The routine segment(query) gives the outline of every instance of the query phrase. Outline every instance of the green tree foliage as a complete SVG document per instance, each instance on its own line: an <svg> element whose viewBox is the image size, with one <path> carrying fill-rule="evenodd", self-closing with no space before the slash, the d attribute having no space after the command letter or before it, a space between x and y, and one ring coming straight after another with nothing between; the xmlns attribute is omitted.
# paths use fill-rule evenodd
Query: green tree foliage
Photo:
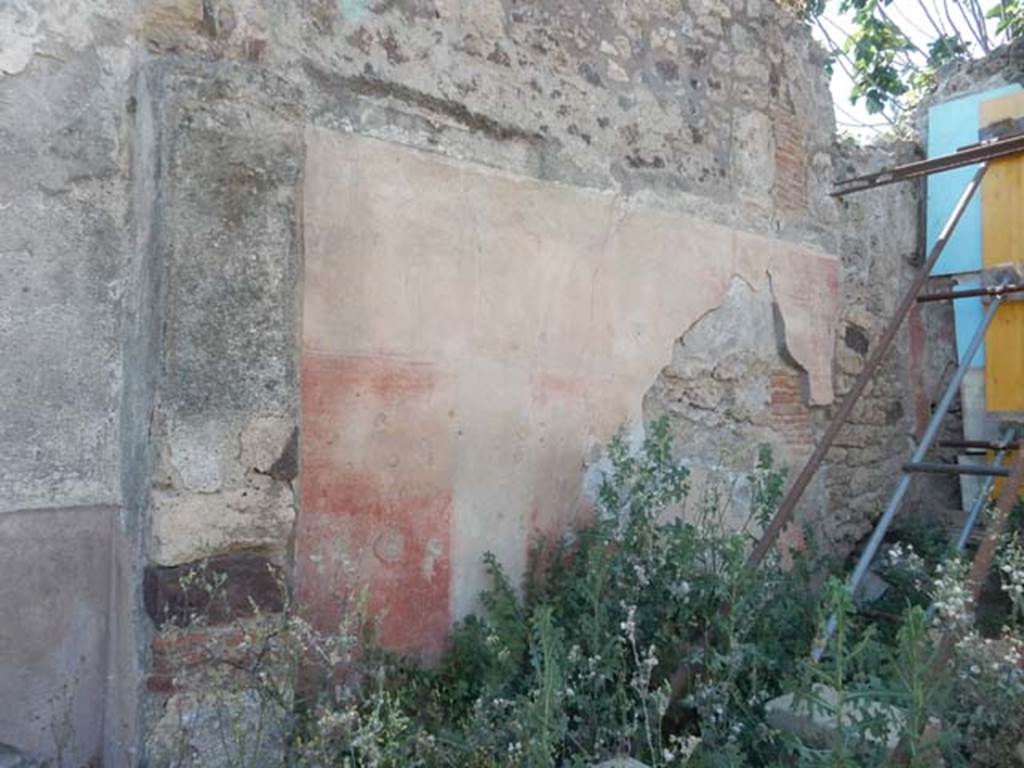
<svg viewBox="0 0 1024 768"><path fill-rule="evenodd" d="M827 65L831 73L838 65L848 74L853 84L849 96L852 105L863 100L867 113L884 116L894 127L898 127L918 99L933 84L936 71L949 61L985 55L998 46L1024 35L1024 7L1019 0L996 0L985 6L981 0L780 0L817 28L826 42L830 55ZM835 10L850 22L848 30L840 30L826 15L826 10Z"/></svg>

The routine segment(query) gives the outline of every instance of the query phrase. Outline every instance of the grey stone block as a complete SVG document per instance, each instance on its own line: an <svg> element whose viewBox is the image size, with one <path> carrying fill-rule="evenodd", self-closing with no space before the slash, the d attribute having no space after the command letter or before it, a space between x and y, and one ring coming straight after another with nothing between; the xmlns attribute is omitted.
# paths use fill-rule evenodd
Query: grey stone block
<svg viewBox="0 0 1024 768"><path fill-rule="evenodd" d="M824 747L831 744L839 722L834 712L839 699L836 690L822 684L815 684L812 690L813 696L817 701L800 700L796 694L786 694L769 701L765 706L766 721L773 727L791 733L810 745ZM886 722L886 736L884 742L887 749L894 749L898 743L904 715L899 708L874 702L859 705L854 716L846 721L846 725L852 724L855 716L858 720L865 717Z"/></svg>

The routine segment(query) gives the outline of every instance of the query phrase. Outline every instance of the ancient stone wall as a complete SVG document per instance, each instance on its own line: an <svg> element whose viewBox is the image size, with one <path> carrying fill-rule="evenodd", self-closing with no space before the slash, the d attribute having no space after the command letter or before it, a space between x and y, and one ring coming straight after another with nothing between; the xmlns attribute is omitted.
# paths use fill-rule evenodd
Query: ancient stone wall
<svg viewBox="0 0 1024 768"><path fill-rule="evenodd" d="M337 397L347 385L297 353L314 319L330 328L329 348L365 358L346 377L380 359L401 366L436 361L428 347L371 334L383 321L400 322L408 302L435 300L426 314L447 312L459 293L422 296L389 288L388 278L404 270L402 255L377 278L371 268L392 250L362 249L363 273L335 261L334 274L314 275L311 284L369 302L359 313L310 315L310 250L318 223L345 216L344 196L321 197L322 178L342 194L372 195L377 173L390 173L406 191L391 206L415 217L419 179L398 158L361 182L348 180L354 162L318 150L334 134L354 133L520 177L603 193L564 209L579 215L622 217L632 206L651 208L822 253L835 252L835 208L823 194L830 168L831 112L817 53L800 27L770 3L639 4L616 10L584 4L507 5L494 1L456 4L151 4L140 22L147 56L140 75L152 97L162 210L155 244L165 304L153 431L156 455L149 538L150 583L161 585L174 569L208 555L258 556L284 566L296 511L300 522L297 571L310 599L337 584L310 571L301 516L314 528L314 473L296 482L295 445L312 473L314 428L299 429L304 399L327 387ZM520 573L531 535L571 516L581 490L573 471L622 419L638 419L646 383L630 385L587 431L566 422L552 434L514 429L516 419L540 420L536 398L506 403L515 419L494 422L469 399L446 409L468 419L463 428L539 460L538 438L562 445L547 479L523 477L513 486L522 502L502 511L487 502L512 464L503 453L462 448L451 472L474 481L431 483L428 527L404 529L400 509L423 494L393 490L410 484L407 465L374 467L373 433L406 446L447 435L448 424L419 423L411 378L406 389L335 418L341 428L375 407L390 420L383 432L342 432L348 452L329 477L352 465L372 470L365 511L340 503L345 494L328 494L326 518L336 527L355 516L360 551L374 552L365 569L380 586L417 573L438 620L397 644L407 649L436 647L449 621L472 606L481 582L480 553L499 546ZM734 266L730 236L710 239L692 270L706 290L694 307L681 289L677 308L639 296L628 322L668 360L674 336L725 297L700 260L745 280L767 313L773 350L782 347L751 410L767 404L786 430L779 447L795 463L812 444L808 397L828 403L832 385L808 330L828 331L830 319L801 320L802 288L825 275L814 267L769 265L763 246L747 269ZM472 357L476 379L461 372L460 386L485 404L494 378L481 377L489 354L505 361L518 353L508 349ZM512 232L494 256L527 266L517 251L541 243L528 227ZM402 246L410 259L432 259L414 249L417 238L465 237L454 224L436 222ZM372 229L337 232L329 247L356 256L346 243L382 242ZM632 352L619 343L605 351L608 369L629 370ZM506 288L525 313L542 295L512 291L496 272L496 292ZM616 315L597 306L592 314L566 317L601 327ZM681 309L679 327L654 335L652 321ZM565 379L561 399L579 392L579 376ZM437 447L440 472L453 443L446 436ZM384 520L363 531L358 520L380 514ZM157 675L149 687L167 694L167 677ZM390 607L397 624L409 624L398 603ZM813 298L827 297L836 284L827 279ZM333 426L329 415L314 411L317 425ZM298 306L306 306L305 329L298 328ZM501 182L496 172L477 195ZM441 407L427 399L428 420ZM424 266L410 280L432 277ZM776 315L796 325L780 330ZM397 215L384 207L382 225ZM741 456L730 470L750 467Z"/></svg>
<svg viewBox="0 0 1024 768"><path fill-rule="evenodd" d="M839 552L847 551L867 535L895 487L900 468L913 451L957 365L952 306L947 303L916 304L901 329L891 350L829 456L828 479L831 537ZM843 392L852 385L876 339L926 256L922 224L925 204L923 185L904 183L847 196L842 205L843 220L841 254L844 265L841 329L836 354L836 392ZM943 476L917 477L908 504L896 526L924 518L934 524L954 524L958 518L959 488L955 478ZM917 143L898 142L866 148L842 147L837 165L849 176L920 159L923 153ZM941 426L938 440L963 438L959 405L956 401ZM955 452L935 446L929 460L955 461ZM947 278L934 278L927 287L932 291L952 288Z"/></svg>
<svg viewBox="0 0 1024 768"><path fill-rule="evenodd" d="M555 532L587 503L582 476L595 450L623 420L669 414L683 455L700 475L733 477L751 467L755 444L765 440L794 469L809 451L833 392L832 363L847 374L896 292L868 295L871 281L903 273L894 263L862 263L894 252L886 238L861 247L865 226L831 201L833 120L820 54L804 28L767 0L611 3L420 0L156 0L91 3L22 0L0 13L0 158L14 172L0 180L0 254L14 279L1 282L0 333L13 354L1 370L0 523L25 532L4 540L51 568L57 556L38 532L70 515L104 533L98 557L60 559L83 575L54 570L4 596L4 604L32 604L37 595L81 585L91 629L27 623L0 663L0 692L15 667L32 669L42 691L64 680L68 638L93 637L82 649L91 691L106 688L106 706L80 705L77 754L118 766L139 760L142 728L132 715L164 719L175 667L196 641L228 630L224 614L190 638L167 628L188 613L180 578L202 558L271 611L280 606L266 574L297 575L305 597L329 614L332 579L311 568L309 540L348 547L390 610L430 619L395 646L437 652L450 621L473 606L483 549L499 548L519 573L533 532ZM45 753L49 735L19 708L0 703L0 740ZM901 367L861 421L885 429L909 417L897 407ZM810 511L830 511L854 481L836 470L809 495ZM896 437L879 452L870 439L846 447L867 470L887 465ZM872 222L896 238L901 207ZM353 481L326 494L317 507L318 481ZM419 599L404 608L400 598L409 583Z"/></svg>
<svg viewBox="0 0 1024 768"><path fill-rule="evenodd" d="M847 196L841 203L840 250L843 266L840 330L836 343L836 393L848 392L920 263L919 190L915 184L898 184ZM868 533L891 493L901 465L912 451L916 425L914 395L908 386L911 374L911 339L916 317L903 327L892 349L830 451L825 472L829 503L827 516L828 538L841 551L848 551ZM916 146L908 144L866 148L848 146L837 148L837 171L845 178L916 159Z"/></svg>

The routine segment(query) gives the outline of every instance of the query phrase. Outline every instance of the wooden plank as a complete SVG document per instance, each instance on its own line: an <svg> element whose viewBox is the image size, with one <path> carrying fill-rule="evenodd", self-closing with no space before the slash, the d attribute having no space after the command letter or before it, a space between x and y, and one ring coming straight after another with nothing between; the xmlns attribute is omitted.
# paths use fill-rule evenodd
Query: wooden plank
<svg viewBox="0 0 1024 768"><path fill-rule="evenodd" d="M992 162L982 187L983 266L987 269L1008 265L1024 265L1024 157L1009 157ZM1024 415L1024 302L1010 302L1000 307L986 335L985 386L987 411L1005 414ZM1016 120L1024 115L1024 93L1014 93L983 102L979 106L979 124L982 129L1005 120Z"/></svg>
<svg viewBox="0 0 1024 768"><path fill-rule="evenodd" d="M1013 302L1000 307L986 335L989 353L986 365L986 407L988 411L1010 414L1024 413L1024 302Z"/></svg>
<svg viewBox="0 0 1024 768"><path fill-rule="evenodd" d="M1024 262L1024 172L1024 156L997 159L992 162L982 186L983 238L983 266L987 269Z"/></svg>
<svg viewBox="0 0 1024 768"><path fill-rule="evenodd" d="M928 114L927 157L932 158L952 153L961 147L978 142L980 105L1014 93L1022 92L1020 85L1014 84L947 101L930 108ZM980 266L982 244L981 201L977 197L968 208L934 269L933 274L949 274L976 271ZM975 165L930 176L927 180L926 248L930 251L963 189L976 171ZM956 303L955 311L962 305L975 303L971 301L961 301ZM973 331L974 325L968 332L968 337Z"/></svg>

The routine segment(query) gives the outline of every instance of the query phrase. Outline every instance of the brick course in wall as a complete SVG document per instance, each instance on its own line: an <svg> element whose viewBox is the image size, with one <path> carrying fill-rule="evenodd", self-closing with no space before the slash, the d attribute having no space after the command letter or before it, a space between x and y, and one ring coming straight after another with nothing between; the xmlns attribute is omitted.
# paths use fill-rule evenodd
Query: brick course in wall
<svg viewBox="0 0 1024 768"><path fill-rule="evenodd" d="M772 427L777 430L792 453L797 456L808 456L815 444L815 434L811 409L807 407L806 384L803 374L792 369L779 369L772 372L770 376L771 395L769 404Z"/></svg>
<svg viewBox="0 0 1024 768"><path fill-rule="evenodd" d="M790 109L775 103L771 110L772 123L775 142L775 184L773 190L775 202L781 212L791 215L806 214L808 207L808 175L807 148L805 144L806 120L802 120Z"/></svg>

